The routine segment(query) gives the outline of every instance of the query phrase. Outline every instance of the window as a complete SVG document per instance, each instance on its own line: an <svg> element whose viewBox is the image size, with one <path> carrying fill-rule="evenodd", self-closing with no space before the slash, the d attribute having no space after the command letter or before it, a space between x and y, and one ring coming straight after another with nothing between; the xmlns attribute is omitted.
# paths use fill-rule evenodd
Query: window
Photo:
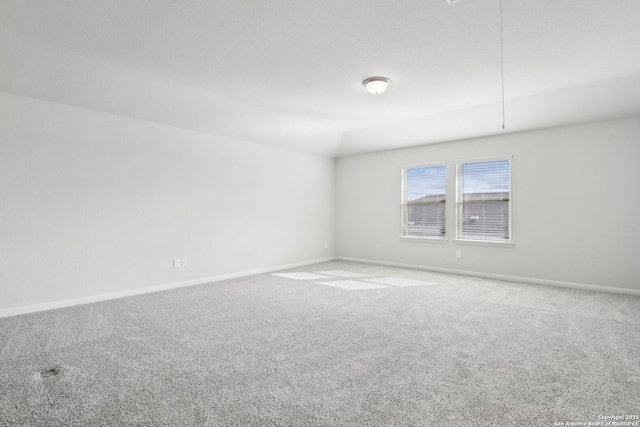
<svg viewBox="0 0 640 427"><path fill-rule="evenodd" d="M491 242L511 242L511 157L496 158L457 162L457 224L456 239L467 240Z"/></svg>
<svg viewBox="0 0 640 427"><path fill-rule="evenodd" d="M403 169L402 204L402 237L433 238L444 239L446 234L446 168L444 164L431 165L407 168Z"/></svg>

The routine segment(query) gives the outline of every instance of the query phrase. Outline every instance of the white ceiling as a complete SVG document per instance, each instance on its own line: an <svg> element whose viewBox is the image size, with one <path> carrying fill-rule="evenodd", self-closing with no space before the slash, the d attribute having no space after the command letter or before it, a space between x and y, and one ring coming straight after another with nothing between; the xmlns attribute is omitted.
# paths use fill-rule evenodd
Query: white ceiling
<svg viewBox="0 0 640 427"><path fill-rule="evenodd" d="M0 0L0 90L75 106L322 155L337 156L501 133L502 119L500 65L500 0L462 0L450 6L445 0ZM640 114L640 0L503 0L506 132L511 132ZM375 96L366 93L360 82L372 75L385 75L394 81L386 93Z"/></svg>

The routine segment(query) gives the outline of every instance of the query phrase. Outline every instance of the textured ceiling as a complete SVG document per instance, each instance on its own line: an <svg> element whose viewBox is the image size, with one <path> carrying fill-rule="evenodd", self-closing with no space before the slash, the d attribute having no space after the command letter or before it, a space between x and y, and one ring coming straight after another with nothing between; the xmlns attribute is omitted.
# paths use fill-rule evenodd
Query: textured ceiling
<svg viewBox="0 0 640 427"><path fill-rule="evenodd" d="M313 153L334 156L502 133L500 64L500 0L462 0L450 6L445 0L109 0L0 0L0 90L65 104ZM511 132L640 114L640 2L636 0L503 0L506 132ZM360 81L373 75L385 75L394 81L386 93L376 96L366 93Z"/></svg>

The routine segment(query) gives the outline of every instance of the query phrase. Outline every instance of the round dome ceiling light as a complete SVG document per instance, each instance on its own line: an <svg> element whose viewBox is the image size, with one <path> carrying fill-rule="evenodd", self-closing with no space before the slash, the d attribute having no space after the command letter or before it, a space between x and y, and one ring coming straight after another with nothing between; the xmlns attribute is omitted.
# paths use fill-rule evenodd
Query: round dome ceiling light
<svg viewBox="0 0 640 427"><path fill-rule="evenodd" d="M377 76L376 77L372 77L365 79L362 83L368 92L375 95L380 94L386 91L387 87L390 85L391 81L389 78Z"/></svg>

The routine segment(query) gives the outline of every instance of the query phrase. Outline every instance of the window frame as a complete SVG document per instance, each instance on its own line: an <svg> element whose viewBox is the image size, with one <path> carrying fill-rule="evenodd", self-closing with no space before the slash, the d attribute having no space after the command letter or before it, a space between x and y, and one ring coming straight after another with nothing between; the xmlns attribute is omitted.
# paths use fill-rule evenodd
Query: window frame
<svg viewBox="0 0 640 427"><path fill-rule="evenodd" d="M513 155L495 156L456 160L456 167L455 198L455 242L462 244L491 246L510 247L514 246L512 221L513 213L513 190L512 181ZM496 239L476 238L462 237L463 204L461 187L462 183L462 165L466 164L495 162L493 161L508 161L509 167L509 176L508 225L509 238L504 240Z"/></svg>
<svg viewBox="0 0 640 427"><path fill-rule="evenodd" d="M447 183L447 162L443 161L438 162L422 163L401 166L401 191L400 234L399 238L402 240L420 242L445 243L448 241L447 218L447 205L449 197L448 198ZM425 236L405 235L404 232L406 226L408 194L407 170L412 169L428 168L431 167L444 167L445 192L444 197L445 211L444 215L445 233L441 236Z"/></svg>

